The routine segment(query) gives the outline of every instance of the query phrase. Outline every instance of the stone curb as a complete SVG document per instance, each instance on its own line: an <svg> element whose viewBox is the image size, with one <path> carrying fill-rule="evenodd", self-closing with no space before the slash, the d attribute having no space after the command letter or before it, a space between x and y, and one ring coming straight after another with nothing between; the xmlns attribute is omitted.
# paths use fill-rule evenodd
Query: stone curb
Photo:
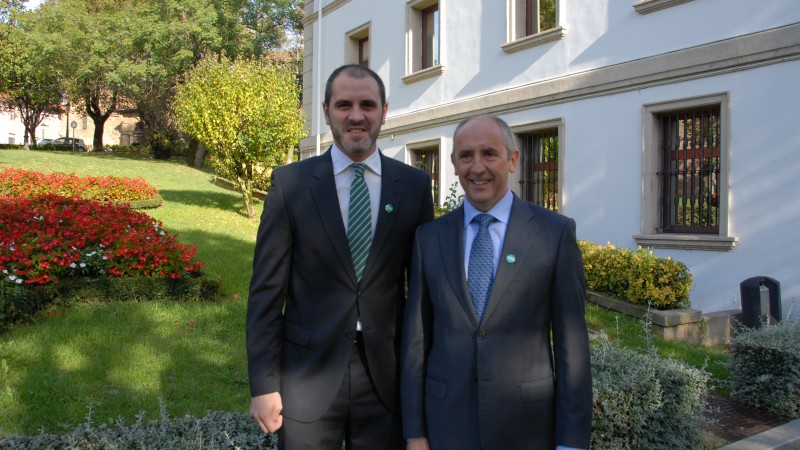
<svg viewBox="0 0 800 450"><path fill-rule="evenodd" d="M800 449L800 418L782 425L768 430L750 437L732 443L719 448L718 450L795 450Z"/></svg>

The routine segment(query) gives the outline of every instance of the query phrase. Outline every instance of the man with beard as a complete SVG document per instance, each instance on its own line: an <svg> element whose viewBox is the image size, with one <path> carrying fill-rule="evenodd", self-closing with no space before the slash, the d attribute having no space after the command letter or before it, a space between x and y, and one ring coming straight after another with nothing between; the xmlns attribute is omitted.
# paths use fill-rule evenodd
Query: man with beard
<svg viewBox="0 0 800 450"><path fill-rule="evenodd" d="M425 172L384 156L377 148L376 141L387 112L384 83L376 73L359 65L346 65L335 70L327 80L323 109L334 138L334 145L322 155L275 169L265 203L255 249L247 315L247 344L251 402L250 413L264 432L279 432L279 449L341 449L343 440L347 449L390 449L402 444L397 408L397 351L405 294L405 282L415 228L433 218L431 180Z"/></svg>

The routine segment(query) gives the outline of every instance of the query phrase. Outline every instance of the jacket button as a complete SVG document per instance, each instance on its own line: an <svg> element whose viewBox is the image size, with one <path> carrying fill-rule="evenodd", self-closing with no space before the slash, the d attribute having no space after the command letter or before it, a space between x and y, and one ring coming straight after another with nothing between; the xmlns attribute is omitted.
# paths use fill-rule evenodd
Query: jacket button
<svg viewBox="0 0 800 450"><path fill-rule="evenodd" d="M354 336L354 332L351 331L346 333L346 338L352 340Z"/></svg>
<svg viewBox="0 0 800 450"><path fill-rule="evenodd" d="M482 340L483 339L487 336L487 332L486 331L482 331L478 333L478 338Z"/></svg>

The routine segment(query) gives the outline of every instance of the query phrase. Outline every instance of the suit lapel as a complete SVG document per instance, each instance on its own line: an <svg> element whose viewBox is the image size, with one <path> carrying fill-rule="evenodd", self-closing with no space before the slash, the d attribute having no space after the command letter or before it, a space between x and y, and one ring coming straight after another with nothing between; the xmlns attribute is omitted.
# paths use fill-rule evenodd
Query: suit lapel
<svg viewBox="0 0 800 450"><path fill-rule="evenodd" d="M378 218L363 278L367 278L371 273L371 268L374 264L374 260L373 255L379 254L384 243L388 236L394 222L395 216L403 211L398 211L402 197L402 180L392 163L380 152L381 164L381 191L378 206Z"/></svg>
<svg viewBox="0 0 800 450"><path fill-rule="evenodd" d="M464 214L463 205L453 214L447 215L440 219L444 222L443 226L438 228L439 253L441 258L444 273L444 277L448 282L466 316L469 317L474 327L478 327L478 321L467 283L464 267Z"/></svg>
<svg viewBox="0 0 800 450"><path fill-rule="evenodd" d="M329 150L317 159L317 163L311 171L312 180L309 187L312 199L322 219L322 223L328 238L342 266L348 268L348 274L355 285L356 281L355 273L340 209L333 172L332 162Z"/></svg>
<svg viewBox="0 0 800 450"><path fill-rule="evenodd" d="M491 294L484 317L484 324L503 300L505 292L520 270L534 257L536 237L539 231L539 225L534 219L534 215L531 209L527 207L524 201L514 196L512 208L500 257Z"/></svg>

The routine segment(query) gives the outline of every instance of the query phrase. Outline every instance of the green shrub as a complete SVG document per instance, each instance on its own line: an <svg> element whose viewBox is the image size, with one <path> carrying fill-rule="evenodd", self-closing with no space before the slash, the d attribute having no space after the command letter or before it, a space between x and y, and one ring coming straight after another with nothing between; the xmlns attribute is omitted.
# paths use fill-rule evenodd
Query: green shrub
<svg viewBox="0 0 800 450"><path fill-rule="evenodd" d="M612 245L603 246L587 241L579 241L584 263L588 289L607 294L634 304L647 305L657 309L677 309L689 307L689 293L693 277L684 263L667 258L658 258L649 251L642 249L634 251L623 248L617 248Z"/></svg>
<svg viewBox="0 0 800 450"><path fill-rule="evenodd" d="M678 361L607 344L592 346L593 406L593 429L591 447L596 450L659 449L689 449L702 448L709 374Z"/></svg>
<svg viewBox="0 0 800 450"><path fill-rule="evenodd" d="M731 396L752 405L765 408L778 414L794 418L800 418L800 323L796 321L787 321L756 329L743 329L732 339L730 373Z"/></svg>
<svg viewBox="0 0 800 450"><path fill-rule="evenodd" d="M277 443L276 435L267 435L260 431L255 421L244 413L233 413L213 412L203 418L186 417L178 419L169 419L162 411L163 420L144 423L140 420L131 426L119 424L111 426L103 425L93 428L89 417L86 424L67 434L42 434L31 436L11 436L0 439L0 449L173 449L177 450L214 449L250 449L275 450Z"/></svg>
<svg viewBox="0 0 800 450"><path fill-rule="evenodd" d="M78 301L99 303L113 301L140 301L160 299L170 299L180 301L206 301L215 300L219 295L221 288L221 280L203 276L187 276L179 278L153 277L110 277L94 278L80 277L63 279L58 284L34 285L22 285L0 284L0 333L19 325L28 323L40 312L59 305L68 305Z"/></svg>

